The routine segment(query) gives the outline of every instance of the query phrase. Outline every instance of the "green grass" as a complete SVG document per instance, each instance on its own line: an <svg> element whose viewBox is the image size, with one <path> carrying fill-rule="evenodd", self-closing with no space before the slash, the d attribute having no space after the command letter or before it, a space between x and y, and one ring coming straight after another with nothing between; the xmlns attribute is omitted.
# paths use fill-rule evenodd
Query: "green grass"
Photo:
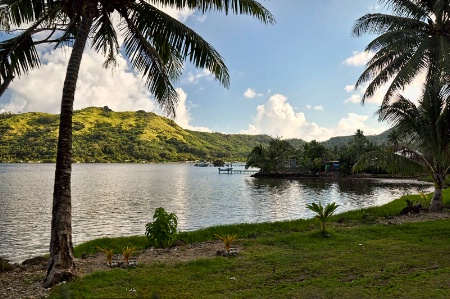
<svg viewBox="0 0 450 299"><path fill-rule="evenodd" d="M213 234L238 234L241 239L234 241L243 249L236 257L204 259L170 265L163 264L141 265L133 269L115 269L95 273L54 288L49 298L156 298L235 298L447 298L450 291L450 220L445 220L395 225L373 225L375 217L389 217L397 214L406 205L403 197L384 206L345 213L334 216L335 220L345 216L351 225L343 227L329 227L330 237L325 238L320 235L318 224L315 219L256 224L246 224L214 227L183 234L185 240L196 242L214 238ZM127 238L97 240L95 245L124 246ZM142 237L133 237L128 240L132 245L141 246ZM420 197L407 196L410 200L417 201ZM450 193L446 189L444 196L449 199ZM89 248L93 243L82 248Z"/></svg>

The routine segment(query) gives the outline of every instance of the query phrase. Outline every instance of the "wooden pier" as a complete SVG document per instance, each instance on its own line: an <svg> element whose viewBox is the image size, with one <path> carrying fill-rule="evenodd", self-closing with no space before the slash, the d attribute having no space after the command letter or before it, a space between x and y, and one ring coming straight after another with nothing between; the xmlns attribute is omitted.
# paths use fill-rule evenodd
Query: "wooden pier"
<svg viewBox="0 0 450 299"><path fill-rule="evenodd" d="M235 173L236 174L254 174L260 171L256 170L252 170L240 169L220 169L219 167L219 174L224 173L231 174Z"/></svg>

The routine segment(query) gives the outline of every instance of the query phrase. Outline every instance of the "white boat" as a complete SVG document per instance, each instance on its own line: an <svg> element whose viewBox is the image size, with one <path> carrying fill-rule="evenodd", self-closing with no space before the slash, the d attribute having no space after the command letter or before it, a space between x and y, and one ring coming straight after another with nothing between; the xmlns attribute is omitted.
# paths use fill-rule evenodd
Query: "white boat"
<svg viewBox="0 0 450 299"><path fill-rule="evenodd" d="M199 167L206 167L210 166L210 163L205 161L201 161L197 162L194 166Z"/></svg>
<svg viewBox="0 0 450 299"><path fill-rule="evenodd" d="M232 171L233 168L231 167L219 167L218 170L219 168L219 172L225 171L228 172Z"/></svg>

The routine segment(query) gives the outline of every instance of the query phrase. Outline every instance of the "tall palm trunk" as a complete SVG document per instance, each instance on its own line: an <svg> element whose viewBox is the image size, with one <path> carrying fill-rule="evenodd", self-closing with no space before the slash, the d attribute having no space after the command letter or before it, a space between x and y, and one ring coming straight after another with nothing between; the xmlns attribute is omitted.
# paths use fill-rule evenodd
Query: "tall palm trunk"
<svg viewBox="0 0 450 299"><path fill-rule="evenodd" d="M48 266L47 275L44 283L46 287L50 287L61 281L71 279L75 274L75 267L73 253L71 215L71 192L72 136L72 127L73 105L77 81L83 53L93 21L93 13L86 13L82 20L70 57L65 78L62 97L57 155L54 187L51 230L50 255Z"/></svg>

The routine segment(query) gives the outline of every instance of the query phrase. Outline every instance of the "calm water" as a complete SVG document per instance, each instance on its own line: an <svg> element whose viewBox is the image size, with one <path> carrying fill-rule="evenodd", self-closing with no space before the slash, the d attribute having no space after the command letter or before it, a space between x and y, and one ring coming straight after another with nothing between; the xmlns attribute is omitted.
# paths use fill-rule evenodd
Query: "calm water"
<svg viewBox="0 0 450 299"><path fill-rule="evenodd" d="M219 174L216 167L195 167L190 164L74 164L72 184L73 224L73 240L75 245L95 238L109 236L143 235L145 231L145 224L151 221L155 208L162 207L178 216L179 230L188 231L215 225L238 223L252 223L313 217L312 213L304 207L309 203L320 201L324 204L335 201L340 205L338 212L383 204L404 194L432 190L430 185L411 181L387 180L312 179L290 180L255 179L243 174ZM48 252L54 173L55 166L51 164L0 164L0 256L4 256L15 262L20 262L27 258Z"/></svg>

